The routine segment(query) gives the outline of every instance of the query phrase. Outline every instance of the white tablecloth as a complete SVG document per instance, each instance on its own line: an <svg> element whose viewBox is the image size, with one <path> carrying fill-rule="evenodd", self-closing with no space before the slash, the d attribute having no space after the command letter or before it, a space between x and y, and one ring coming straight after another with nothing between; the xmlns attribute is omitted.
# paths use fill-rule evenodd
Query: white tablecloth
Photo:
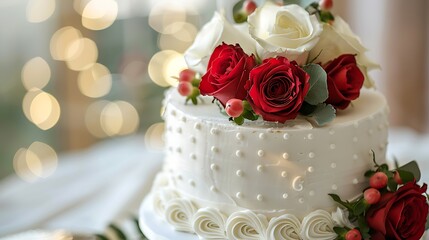
<svg viewBox="0 0 429 240"><path fill-rule="evenodd" d="M59 166L53 175L46 179L31 183L27 183L14 176L8 178L0 182L0 236L16 233L33 229L43 229L48 230L65 229L72 232L89 233L102 233L110 222L119 223L123 220L137 214L139 205L145 194L149 191L153 177L161 168L163 153L145 149L142 135L110 140L84 151L60 155ZM420 136L408 130L399 130L390 131L388 154L389 160L394 156L402 163L415 159L419 162L423 175L423 180L429 183L429 136Z"/></svg>

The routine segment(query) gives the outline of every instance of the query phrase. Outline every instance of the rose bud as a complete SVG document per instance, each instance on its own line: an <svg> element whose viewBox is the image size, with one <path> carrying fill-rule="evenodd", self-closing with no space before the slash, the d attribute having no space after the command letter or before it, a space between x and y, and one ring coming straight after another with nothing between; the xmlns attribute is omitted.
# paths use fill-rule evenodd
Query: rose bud
<svg viewBox="0 0 429 240"><path fill-rule="evenodd" d="M369 183L372 188L381 189L387 186L388 179L387 175L383 172L377 172L369 178Z"/></svg>
<svg viewBox="0 0 429 240"><path fill-rule="evenodd" d="M248 16L249 15L253 13L257 7L256 3L254 1L250 0L246 0L243 4L243 8L245 12L246 12Z"/></svg>
<svg viewBox="0 0 429 240"><path fill-rule="evenodd" d="M376 189L374 188L370 188L364 191L364 199L368 204L372 205L378 203L381 197L381 193Z"/></svg>
<svg viewBox="0 0 429 240"><path fill-rule="evenodd" d="M193 70L189 69L186 69L182 70L179 74L179 81L182 82L191 82L194 78L196 74Z"/></svg>
<svg viewBox="0 0 429 240"><path fill-rule="evenodd" d="M333 0L320 0L319 3L320 9L325 11L329 11L333 6Z"/></svg>
<svg viewBox="0 0 429 240"><path fill-rule="evenodd" d="M361 240L362 238L361 234L359 230L355 228L356 229L352 229L348 231L345 235L345 240Z"/></svg>
<svg viewBox="0 0 429 240"><path fill-rule="evenodd" d="M243 112L244 108L243 103L243 101L239 99L231 99L227 101L225 108L226 113L231 117L235 118L240 116Z"/></svg>
<svg viewBox="0 0 429 240"><path fill-rule="evenodd" d="M178 89L179 94L186 97L190 95L191 95L193 88L192 84L190 82L182 81L184 82L179 82Z"/></svg>
<svg viewBox="0 0 429 240"><path fill-rule="evenodd" d="M403 182L398 172L396 171L395 171L393 179L394 177L394 179L397 184L403 184Z"/></svg>

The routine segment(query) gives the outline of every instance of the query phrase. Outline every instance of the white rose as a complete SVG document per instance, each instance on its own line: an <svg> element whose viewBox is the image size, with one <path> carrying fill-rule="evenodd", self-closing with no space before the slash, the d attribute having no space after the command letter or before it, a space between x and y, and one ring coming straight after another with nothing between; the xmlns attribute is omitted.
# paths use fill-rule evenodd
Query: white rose
<svg viewBox="0 0 429 240"><path fill-rule="evenodd" d="M205 73L209 59L214 49L223 42L230 44L239 44L246 54L250 54L256 53L256 43L248 33L243 32L231 24L219 13L215 12L213 18L206 24L203 27L197 35L193 43L184 54L185 60L189 68L200 73Z"/></svg>
<svg viewBox="0 0 429 240"><path fill-rule="evenodd" d="M322 31L322 26L314 15L310 15L306 10L299 6L294 4L282 6L275 5L269 1L261 7L257 8L255 12L248 17L249 29L250 35L260 44L257 48L258 53L261 58L265 58L277 56L282 56L286 57L290 60L295 60L300 64L306 63L308 55L308 51L312 49L316 44Z"/></svg>
<svg viewBox="0 0 429 240"><path fill-rule="evenodd" d="M362 44L360 40L351 30L348 24L343 19L338 16L335 16L335 20L332 25L328 24L324 24L324 29L319 41L310 52L309 59L315 59L315 62L319 62L323 64L333 60L343 54L356 54L356 60L358 65L365 77L365 81L364 83L366 87L373 87L373 82L367 72L375 68L379 68L379 65L369 60L365 54L367 50Z"/></svg>

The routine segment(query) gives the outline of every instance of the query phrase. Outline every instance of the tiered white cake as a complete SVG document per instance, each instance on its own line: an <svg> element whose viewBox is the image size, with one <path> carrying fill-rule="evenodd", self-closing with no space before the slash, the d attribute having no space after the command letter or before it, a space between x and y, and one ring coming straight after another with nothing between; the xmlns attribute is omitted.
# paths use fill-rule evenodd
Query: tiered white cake
<svg viewBox="0 0 429 240"><path fill-rule="evenodd" d="M367 185L363 173L373 166L373 151L377 162L384 162L387 143L388 109L385 99L380 93L370 90L361 91L361 96L347 109L338 113L334 121L322 127L317 126L305 118L298 118L283 124L260 121L246 123L241 126L231 123L207 97L203 103L196 106L184 103L184 99L173 90L166 93L164 118L166 123L166 155L163 170L158 176L151 193L152 206L159 217L176 230L197 233L200 238L207 239L280 239L286 236L305 239L319 239L336 237L332 231L333 225L347 218L327 194L340 192L344 199L352 199L361 193L362 189Z"/></svg>

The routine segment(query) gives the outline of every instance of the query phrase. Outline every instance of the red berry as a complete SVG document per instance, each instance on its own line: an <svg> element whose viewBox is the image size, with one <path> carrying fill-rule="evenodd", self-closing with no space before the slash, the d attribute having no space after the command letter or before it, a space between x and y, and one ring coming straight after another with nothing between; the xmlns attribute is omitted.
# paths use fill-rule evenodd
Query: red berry
<svg viewBox="0 0 429 240"><path fill-rule="evenodd" d="M194 78L196 73L193 70L189 69L186 69L182 70L179 74L179 81L182 82L191 82Z"/></svg>
<svg viewBox="0 0 429 240"><path fill-rule="evenodd" d="M360 231L357 229L352 229L348 231L345 236L345 240L361 240L362 238Z"/></svg>
<svg viewBox="0 0 429 240"><path fill-rule="evenodd" d="M325 11L329 11L333 6L333 0L320 0L319 3L320 9Z"/></svg>
<svg viewBox="0 0 429 240"><path fill-rule="evenodd" d="M253 13L257 7L256 3L254 1L250 0L246 0L243 4L243 8L245 12L249 15Z"/></svg>
<svg viewBox="0 0 429 240"><path fill-rule="evenodd" d="M387 186L388 179L387 175L383 172L376 172L375 174L370 177L369 181L370 185L372 188L381 189Z"/></svg>
<svg viewBox="0 0 429 240"><path fill-rule="evenodd" d="M395 171L393 179L394 177L394 179L397 184L403 184L403 182L398 172L396 171Z"/></svg>
<svg viewBox="0 0 429 240"><path fill-rule="evenodd" d="M364 191L364 198L368 204L374 204L378 203L381 197L381 193L376 189L374 188L370 188Z"/></svg>
<svg viewBox="0 0 429 240"><path fill-rule="evenodd" d="M235 118L240 116L243 112L244 109L242 100L238 99L231 99L227 101L225 108L226 113L231 117Z"/></svg>
<svg viewBox="0 0 429 240"><path fill-rule="evenodd" d="M178 89L179 94L186 97L190 95L192 93L193 87L191 83L189 82L185 82L185 81L183 82L179 82Z"/></svg>

